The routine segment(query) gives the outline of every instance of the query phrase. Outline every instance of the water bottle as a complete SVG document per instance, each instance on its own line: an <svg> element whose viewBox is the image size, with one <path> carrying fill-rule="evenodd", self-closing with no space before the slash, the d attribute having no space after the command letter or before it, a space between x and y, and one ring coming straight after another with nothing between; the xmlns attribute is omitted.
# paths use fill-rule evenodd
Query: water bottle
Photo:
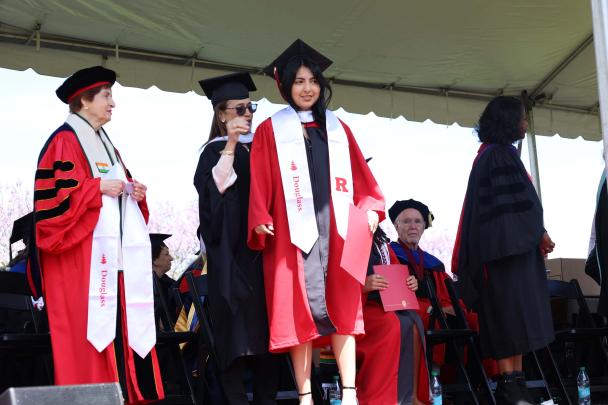
<svg viewBox="0 0 608 405"><path fill-rule="evenodd" d="M442 390L441 385L438 378L440 372L433 370L431 375L432 375L431 383L430 387L431 399L431 405L442 405Z"/></svg>
<svg viewBox="0 0 608 405"><path fill-rule="evenodd" d="M591 405L590 394L590 385L589 378L585 370L585 367L581 367L577 377L578 397L578 405Z"/></svg>
<svg viewBox="0 0 608 405"><path fill-rule="evenodd" d="M341 392L339 380L339 376L334 376L333 379L334 380L328 391L328 396L330 405L340 405L341 403Z"/></svg>

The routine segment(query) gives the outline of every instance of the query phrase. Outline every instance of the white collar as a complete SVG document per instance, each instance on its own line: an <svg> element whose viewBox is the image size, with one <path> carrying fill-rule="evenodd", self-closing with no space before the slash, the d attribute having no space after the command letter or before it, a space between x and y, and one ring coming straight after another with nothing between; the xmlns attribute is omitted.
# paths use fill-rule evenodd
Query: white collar
<svg viewBox="0 0 608 405"><path fill-rule="evenodd" d="M241 143L250 143L253 141L254 133L249 133L247 134L243 134L239 135L239 139L238 142ZM219 141L226 141L228 140L228 136L223 136L219 137L216 137L207 143L211 143Z"/></svg>
<svg viewBox="0 0 608 405"><path fill-rule="evenodd" d="M241 143L253 143L254 133L249 133L247 134L240 134L238 142ZM206 146L212 143L220 141L226 141L228 140L228 136L220 136L222 137L217 137L213 139L206 144L205 144L201 150L201 153L205 148Z"/></svg>
<svg viewBox="0 0 608 405"><path fill-rule="evenodd" d="M307 123L314 122L314 117L312 111L308 110L309 111L297 111L297 113L299 117L301 123Z"/></svg>

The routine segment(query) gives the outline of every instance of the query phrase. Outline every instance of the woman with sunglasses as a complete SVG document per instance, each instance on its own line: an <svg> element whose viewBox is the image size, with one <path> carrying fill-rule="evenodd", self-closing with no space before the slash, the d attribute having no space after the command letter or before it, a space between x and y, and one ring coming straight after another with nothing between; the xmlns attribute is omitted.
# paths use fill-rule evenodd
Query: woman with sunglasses
<svg viewBox="0 0 608 405"><path fill-rule="evenodd" d="M248 73L237 73L200 81L200 85L212 104L214 111L209 139L203 147L193 182L199 194L199 234L206 246L209 289L208 296L221 383L229 404L248 404L243 377L247 367L252 368L254 403L275 404L278 374L277 357L268 353L268 328L263 279L261 254L247 248L247 218L250 178L249 153L252 140L251 125L256 106L249 98L249 91L256 91L255 85Z"/></svg>
<svg viewBox="0 0 608 405"><path fill-rule="evenodd" d="M365 279L371 239L379 221L384 215L384 198L349 128L328 109L331 89L322 72L330 65L331 61L298 39L265 70L276 79L281 93L290 105L261 124L252 147L251 159L252 177L250 202L248 243L251 248L264 251L264 272L270 323L270 351L290 353L302 405L312 403L310 378L312 347L331 344L340 372L343 392L342 405L356 404L355 378L356 370L355 336L364 334L361 289ZM351 261L350 249L361 251L366 244L363 259Z"/></svg>

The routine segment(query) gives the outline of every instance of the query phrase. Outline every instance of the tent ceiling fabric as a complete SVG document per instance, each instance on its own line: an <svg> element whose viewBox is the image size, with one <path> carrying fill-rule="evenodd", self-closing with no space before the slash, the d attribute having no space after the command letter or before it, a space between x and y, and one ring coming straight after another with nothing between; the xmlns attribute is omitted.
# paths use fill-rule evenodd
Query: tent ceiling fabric
<svg viewBox="0 0 608 405"><path fill-rule="evenodd" d="M420 121L430 119L437 123L473 126L489 97L498 94L518 95L525 90L531 92L582 43L581 52L541 89L534 111L536 132L540 134L601 139L597 109L598 102L593 42L587 40L593 30L588 0L513 0L506 2L475 0L443 2L404 0L377 2L360 0L308 1L305 7L277 0L251 2L184 0L3 0L0 4L0 67L22 70L32 67L41 74L64 77L84 66L102 64L116 70L122 85L145 88L155 85L164 90L177 92L200 91L197 81L230 70L256 73L299 36L335 61L326 74L334 83L333 107L364 114L372 111L378 115ZM259 89L255 96L277 102L282 101L272 80L257 74L254 78Z"/></svg>

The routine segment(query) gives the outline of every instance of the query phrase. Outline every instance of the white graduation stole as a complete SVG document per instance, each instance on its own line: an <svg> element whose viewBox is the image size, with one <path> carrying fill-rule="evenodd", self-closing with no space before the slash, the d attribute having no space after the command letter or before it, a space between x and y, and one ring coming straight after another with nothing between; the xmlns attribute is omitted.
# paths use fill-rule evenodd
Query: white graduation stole
<svg viewBox="0 0 608 405"><path fill-rule="evenodd" d="M102 195L102 204L98 221L94 230L91 254L87 326L87 340L101 353L114 339L116 332L116 322L118 287L118 247L120 243L120 214L117 199L106 195Z"/></svg>
<svg viewBox="0 0 608 405"><path fill-rule="evenodd" d="M147 225L138 204L134 198L129 196L125 203L122 244L123 270L125 289L126 314L129 345L142 359L151 351L156 342L156 329L154 313L153 275L152 271L151 244Z"/></svg>
<svg viewBox="0 0 608 405"><path fill-rule="evenodd" d="M124 194L118 198L102 195L102 206L93 236L90 272L87 329L87 338L100 353L115 339L118 296L118 270L122 267L125 290L126 317L130 347L143 358L147 355L154 345L156 339L154 315L154 303L150 241L147 226L136 201L130 196ZM93 177L100 177L127 181L124 168L103 128L96 132L84 118L76 114L69 114L65 122L74 130L91 168ZM123 226L122 243L120 231L121 217L119 203L123 208L122 222Z"/></svg>
<svg viewBox="0 0 608 405"><path fill-rule="evenodd" d="M287 211L291 242L304 252L308 253L318 238L318 232L315 215L311 181L309 173L305 142L299 117L296 111L290 106L273 115L271 119L273 128ZM348 139L341 123L331 111L326 110L326 128L328 139L331 195L338 233L342 238L346 239L348 224L349 207L353 202L353 186Z"/></svg>
<svg viewBox="0 0 608 405"><path fill-rule="evenodd" d="M100 353L114 340L116 333L116 319L117 311L119 252L122 256L123 272L125 287L126 316L129 345L141 358L145 357L153 347L156 341L152 277L151 249L147 226L137 203L131 196L127 197L124 206L122 244L120 234L120 215L118 198L102 195L102 206L97 224L93 233L89 290L89 299L87 325L87 338ZM126 180L123 168L116 163L104 178Z"/></svg>

